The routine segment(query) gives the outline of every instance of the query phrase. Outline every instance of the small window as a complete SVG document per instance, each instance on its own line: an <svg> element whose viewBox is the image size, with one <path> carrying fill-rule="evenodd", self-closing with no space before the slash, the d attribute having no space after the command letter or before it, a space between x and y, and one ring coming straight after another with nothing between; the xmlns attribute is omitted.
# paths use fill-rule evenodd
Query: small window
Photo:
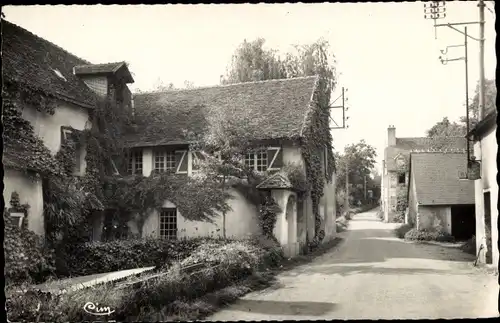
<svg viewBox="0 0 500 323"><path fill-rule="evenodd" d="M79 173L81 169L81 155L82 145L79 137L78 136L78 131L70 127L62 126L61 129L61 141L60 139L61 146L68 141L72 141L74 143L75 153L75 173Z"/></svg>
<svg viewBox="0 0 500 323"><path fill-rule="evenodd" d="M266 171L268 167L268 157L267 150L263 149L253 153L248 153L245 155L244 164L252 168L257 171Z"/></svg>
<svg viewBox="0 0 500 323"><path fill-rule="evenodd" d="M10 213L10 217L12 218L12 223L20 228L22 227L23 221L25 214L21 212L17 213Z"/></svg>
<svg viewBox="0 0 500 323"><path fill-rule="evenodd" d="M403 173L404 174L399 174L398 177L398 184L405 184L405 174Z"/></svg>
<svg viewBox="0 0 500 323"><path fill-rule="evenodd" d="M171 151L168 151L162 150L160 151L155 151L154 156L154 169L156 172L175 171L176 169L176 161L175 152Z"/></svg>
<svg viewBox="0 0 500 323"><path fill-rule="evenodd" d="M139 150L138 151L134 151L130 154L129 158L128 169L128 173L131 174L142 174L143 166L143 159L142 152L143 151Z"/></svg>
<svg viewBox="0 0 500 323"><path fill-rule="evenodd" d="M169 208L167 209L162 209L160 213L159 220L159 232L160 238L169 239L177 239L177 212L175 208Z"/></svg>

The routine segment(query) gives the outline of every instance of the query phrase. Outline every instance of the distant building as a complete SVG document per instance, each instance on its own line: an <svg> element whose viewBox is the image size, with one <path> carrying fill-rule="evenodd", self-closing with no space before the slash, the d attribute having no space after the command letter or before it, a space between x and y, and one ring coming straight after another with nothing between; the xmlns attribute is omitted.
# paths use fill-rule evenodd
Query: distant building
<svg viewBox="0 0 500 323"><path fill-rule="evenodd" d="M387 145L384 151L384 155L381 186L381 204L384 215L384 222L393 222L396 215L397 197L401 191L407 191L409 182L408 169L409 159L411 152L418 151L455 151L466 152L466 140L462 137L438 137L430 138L426 137L400 138L396 138L396 129L393 125L387 128Z"/></svg>
<svg viewBox="0 0 500 323"><path fill-rule="evenodd" d="M413 152L410 159L409 170L408 211L408 216L405 222L414 225L418 230L425 229L438 229L446 232L459 240L468 240L475 234L475 216L474 185L472 181L459 179L459 172L464 172L467 167L467 153L423 152Z"/></svg>

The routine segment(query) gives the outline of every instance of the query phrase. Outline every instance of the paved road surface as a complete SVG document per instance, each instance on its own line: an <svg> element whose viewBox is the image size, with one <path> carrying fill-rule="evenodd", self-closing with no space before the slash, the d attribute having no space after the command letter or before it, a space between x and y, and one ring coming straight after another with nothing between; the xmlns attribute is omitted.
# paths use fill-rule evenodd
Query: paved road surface
<svg viewBox="0 0 500 323"><path fill-rule="evenodd" d="M280 274L278 285L265 290L248 294L237 302L211 316L207 320L225 321L230 320L267 320L350 319L405 318L409 319L424 318L469 318L498 316L498 277L472 266L473 257L462 253L458 250L439 246L407 243L393 237L391 230L395 225L378 222L374 212L367 212L355 216L350 223L349 230L342 233L345 240L340 246L310 263Z"/></svg>

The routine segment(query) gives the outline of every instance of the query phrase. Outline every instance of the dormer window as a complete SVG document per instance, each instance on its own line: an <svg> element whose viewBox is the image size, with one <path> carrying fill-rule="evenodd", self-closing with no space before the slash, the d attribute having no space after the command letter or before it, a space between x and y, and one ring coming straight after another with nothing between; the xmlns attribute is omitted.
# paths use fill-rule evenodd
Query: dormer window
<svg viewBox="0 0 500 323"><path fill-rule="evenodd" d="M62 80L67 81L67 80L61 72L57 69L52 69L57 76L62 79Z"/></svg>

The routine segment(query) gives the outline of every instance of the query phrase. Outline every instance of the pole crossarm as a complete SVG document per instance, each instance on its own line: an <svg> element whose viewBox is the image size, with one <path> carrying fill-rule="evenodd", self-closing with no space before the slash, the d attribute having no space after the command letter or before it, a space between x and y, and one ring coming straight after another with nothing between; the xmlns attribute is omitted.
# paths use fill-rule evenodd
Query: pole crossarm
<svg viewBox="0 0 500 323"><path fill-rule="evenodd" d="M435 27L448 26L461 25L476 24L480 24L479 20L474 22L469 22L453 23L449 23L439 24L435 25Z"/></svg>
<svg viewBox="0 0 500 323"><path fill-rule="evenodd" d="M466 34L462 31L452 26L454 25L458 25L469 24L471 23L458 23L454 24L439 24L434 26L437 27L441 27L446 26L464 35ZM468 37L476 41L481 41L481 39L476 38L469 35L465 35ZM478 21L477 23L479 23Z"/></svg>

